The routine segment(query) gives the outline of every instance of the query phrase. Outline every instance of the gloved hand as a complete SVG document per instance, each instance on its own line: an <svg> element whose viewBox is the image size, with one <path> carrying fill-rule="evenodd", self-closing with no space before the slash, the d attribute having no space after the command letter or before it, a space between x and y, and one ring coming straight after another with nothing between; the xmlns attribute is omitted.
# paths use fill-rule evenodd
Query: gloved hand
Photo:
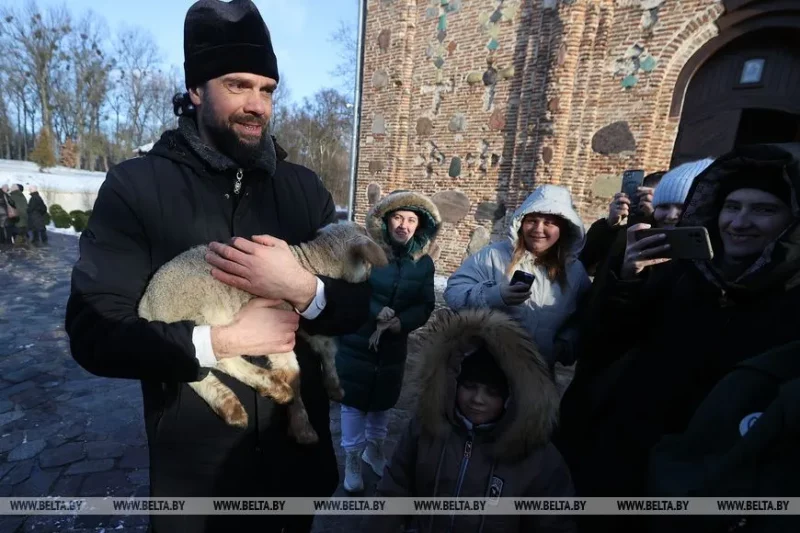
<svg viewBox="0 0 800 533"><path fill-rule="evenodd" d="M369 348L377 352L380 339L384 331L388 330L394 333L400 332L401 326L399 319L395 317L395 313L393 309L387 307L383 307L376 317L377 326L376 331L370 336L369 343Z"/></svg>
<svg viewBox="0 0 800 533"><path fill-rule="evenodd" d="M503 301L507 306L514 306L522 304L530 298L531 294L530 286L519 284L512 285L508 283L503 283L500 287L500 294Z"/></svg>

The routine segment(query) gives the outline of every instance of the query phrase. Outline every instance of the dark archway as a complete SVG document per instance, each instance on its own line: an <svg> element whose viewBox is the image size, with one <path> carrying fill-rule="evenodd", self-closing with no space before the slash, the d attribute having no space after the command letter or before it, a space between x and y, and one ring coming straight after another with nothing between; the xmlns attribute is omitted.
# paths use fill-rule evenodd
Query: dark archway
<svg viewBox="0 0 800 533"><path fill-rule="evenodd" d="M738 145L759 142L789 142L797 139L800 126L800 5L794 0L797 26L786 24L786 18L780 25L770 26L771 17L757 15L765 5L786 7L783 2L744 2L739 12L727 14L720 19L719 24L726 29L694 55L681 73L682 80L688 71L692 74L682 94L680 83L676 86L673 109L678 105L681 121L673 152L672 165L708 156L719 156Z"/></svg>

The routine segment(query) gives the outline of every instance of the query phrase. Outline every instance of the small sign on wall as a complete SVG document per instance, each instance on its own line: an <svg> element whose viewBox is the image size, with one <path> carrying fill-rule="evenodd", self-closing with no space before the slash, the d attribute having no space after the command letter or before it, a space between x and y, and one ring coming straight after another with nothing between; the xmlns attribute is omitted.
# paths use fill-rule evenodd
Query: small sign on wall
<svg viewBox="0 0 800 533"><path fill-rule="evenodd" d="M761 83L765 64L765 59L761 58L753 58L744 62L742 69L739 83L742 85L749 85Z"/></svg>

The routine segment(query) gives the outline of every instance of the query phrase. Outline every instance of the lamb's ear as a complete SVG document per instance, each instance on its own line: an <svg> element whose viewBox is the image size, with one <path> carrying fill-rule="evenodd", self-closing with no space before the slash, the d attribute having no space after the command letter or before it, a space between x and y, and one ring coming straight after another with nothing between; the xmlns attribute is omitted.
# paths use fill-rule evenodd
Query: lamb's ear
<svg viewBox="0 0 800 533"><path fill-rule="evenodd" d="M351 252L357 257L361 258L375 267L381 267L388 264L388 259L383 249L371 239L366 236L359 236L353 243L351 247Z"/></svg>

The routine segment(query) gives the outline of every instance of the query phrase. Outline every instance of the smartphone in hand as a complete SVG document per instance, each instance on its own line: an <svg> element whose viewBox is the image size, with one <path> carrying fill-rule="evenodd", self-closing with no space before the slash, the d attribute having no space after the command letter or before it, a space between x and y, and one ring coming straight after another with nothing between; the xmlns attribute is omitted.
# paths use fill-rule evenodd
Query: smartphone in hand
<svg viewBox="0 0 800 533"><path fill-rule="evenodd" d="M666 240L657 245L669 244L671 248L663 253L662 257L676 259L699 260L712 260L714 255L708 232L705 227L675 227L673 228L653 228L636 231L634 234L637 241L649 236L660 234L666 234Z"/></svg>
<svg viewBox="0 0 800 533"><path fill-rule="evenodd" d="M638 203L638 188L642 186L645 175L644 170L627 170L623 172L622 179L622 184L621 191L630 199L632 208Z"/></svg>
<svg viewBox="0 0 800 533"><path fill-rule="evenodd" d="M528 273L520 270L516 270L511 278L510 285L523 284L530 288L535 278L534 274Z"/></svg>

